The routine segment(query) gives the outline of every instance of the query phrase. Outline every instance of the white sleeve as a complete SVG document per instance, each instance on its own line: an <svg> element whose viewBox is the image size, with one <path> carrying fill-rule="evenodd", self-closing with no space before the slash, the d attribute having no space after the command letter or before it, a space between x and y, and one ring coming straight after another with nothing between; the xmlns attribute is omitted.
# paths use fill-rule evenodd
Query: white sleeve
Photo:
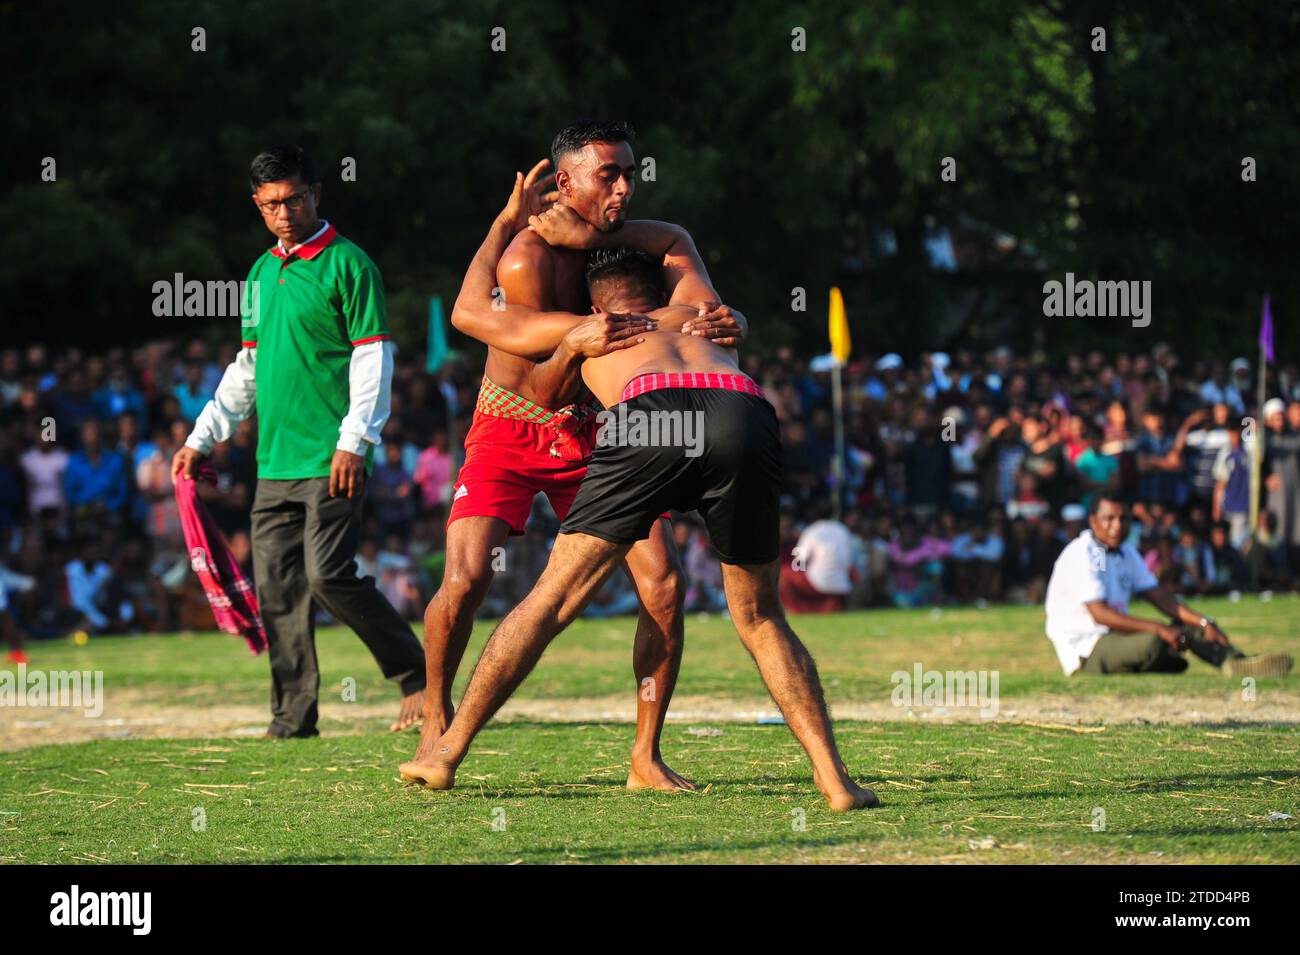
<svg viewBox="0 0 1300 955"><path fill-rule="evenodd" d="M1076 565L1082 563L1077 577L1080 594L1083 604L1104 599L1106 595L1105 583L1103 577L1104 563L1110 556L1105 550L1096 545L1082 547L1074 559Z"/></svg>
<svg viewBox="0 0 1300 955"><path fill-rule="evenodd" d="M248 418L255 410L255 347L243 347L227 368L213 398L204 408L196 420L195 425L185 445L203 454L209 454L214 444L230 440L239 422Z"/></svg>
<svg viewBox="0 0 1300 955"><path fill-rule="evenodd" d="M341 423L337 449L360 455L364 454L367 445L380 445L382 429L389 416L393 367L393 344L389 339L365 343L353 348L349 370L349 385L350 399L349 410Z"/></svg>

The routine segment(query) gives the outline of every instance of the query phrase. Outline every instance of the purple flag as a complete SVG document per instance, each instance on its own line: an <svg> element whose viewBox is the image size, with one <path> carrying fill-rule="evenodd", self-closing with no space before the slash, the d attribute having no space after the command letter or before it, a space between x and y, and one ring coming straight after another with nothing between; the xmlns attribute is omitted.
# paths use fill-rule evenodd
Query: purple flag
<svg viewBox="0 0 1300 955"><path fill-rule="evenodd" d="M1259 341L1267 363L1275 363L1274 352L1274 330L1269 297L1267 293L1263 300L1261 324L1259 335Z"/></svg>

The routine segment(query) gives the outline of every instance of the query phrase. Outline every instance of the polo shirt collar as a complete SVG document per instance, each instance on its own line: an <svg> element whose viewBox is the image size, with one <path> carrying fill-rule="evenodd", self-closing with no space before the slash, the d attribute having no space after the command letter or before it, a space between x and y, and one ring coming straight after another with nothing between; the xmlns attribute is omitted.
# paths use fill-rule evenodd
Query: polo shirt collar
<svg viewBox="0 0 1300 955"><path fill-rule="evenodd" d="M271 254L277 258L286 259L294 255L303 260L311 260L333 241L337 234L333 226L326 220L322 220L322 226L316 233L302 242L286 250L279 240L271 250Z"/></svg>

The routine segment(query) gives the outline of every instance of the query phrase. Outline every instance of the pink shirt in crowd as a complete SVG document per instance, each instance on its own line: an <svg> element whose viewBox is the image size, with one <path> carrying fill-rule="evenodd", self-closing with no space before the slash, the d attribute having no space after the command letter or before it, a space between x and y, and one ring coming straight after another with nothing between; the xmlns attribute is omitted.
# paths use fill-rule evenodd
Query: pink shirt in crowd
<svg viewBox="0 0 1300 955"><path fill-rule="evenodd" d="M427 507L446 502L446 495L451 483L452 459L449 453L430 446L418 455L413 479L420 487L423 500Z"/></svg>
<svg viewBox="0 0 1300 955"><path fill-rule="evenodd" d="M894 567L894 584L897 589L907 591L914 589L917 583L917 576L916 568L929 560L946 558L951 552L951 546L948 542L925 535L918 545L910 550L904 550L898 539L889 544L889 554Z"/></svg>

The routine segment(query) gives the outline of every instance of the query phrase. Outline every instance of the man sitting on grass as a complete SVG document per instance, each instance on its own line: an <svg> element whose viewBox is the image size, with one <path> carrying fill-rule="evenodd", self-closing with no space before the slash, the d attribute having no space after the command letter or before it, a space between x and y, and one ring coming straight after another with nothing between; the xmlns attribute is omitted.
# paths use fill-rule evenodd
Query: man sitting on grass
<svg viewBox="0 0 1300 955"><path fill-rule="evenodd" d="M1292 657L1282 654L1247 656L1233 646L1214 620L1190 609L1160 585L1131 543L1125 543L1128 516L1124 503L1102 491L1091 501L1088 527L1064 549L1053 568L1046 595L1046 633L1054 645L1065 673L1181 672L1189 666L1182 652L1189 650L1230 677L1285 675L1293 665ZM1169 623L1129 615L1128 608L1133 595L1143 596L1170 619Z"/></svg>

